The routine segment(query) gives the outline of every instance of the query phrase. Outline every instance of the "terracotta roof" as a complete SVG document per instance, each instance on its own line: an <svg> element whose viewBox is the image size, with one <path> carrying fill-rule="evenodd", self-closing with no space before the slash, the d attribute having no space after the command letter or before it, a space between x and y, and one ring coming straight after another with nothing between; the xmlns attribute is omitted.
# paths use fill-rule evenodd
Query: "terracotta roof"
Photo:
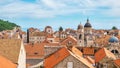
<svg viewBox="0 0 120 68"><path fill-rule="evenodd" d="M20 51L21 44L21 40L17 39L0 39L0 55L4 56L5 57L15 63L18 63L18 59Z"/></svg>
<svg viewBox="0 0 120 68"><path fill-rule="evenodd" d="M62 46L58 43L46 43L45 46Z"/></svg>
<svg viewBox="0 0 120 68"><path fill-rule="evenodd" d="M93 68L92 65L93 64L95 63L93 59L87 56L88 57L83 58L83 55L81 51L74 47L72 47L72 51L74 55L78 57L77 59L78 59L83 63L88 66L88 67Z"/></svg>
<svg viewBox="0 0 120 68"><path fill-rule="evenodd" d="M21 33L26 35L27 33L23 31L23 32Z"/></svg>
<svg viewBox="0 0 120 68"><path fill-rule="evenodd" d="M11 63L13 62L9 60L2 56L0 56L0 62L1 60L0 67L1 68L17 68L17 65L13 63Z"/></svg>
<svg viewBox="0 0 120 68"><path fill-rule="evenodd" d="M61 45L67 45L70 40L72 44L73 45L77 45L77 41L74 37L70 36L69 36L61 42Z"/></svg>
<svg viewBox="0 0 120 68"><path fill-rule="evenodd" d="M120 59L116 59L118 60L114 60L114 63L118 66L120 67Z"/></svg>
<svg viewBox="0 0 120 68"><path fill-rule="evenodd" d="M27 59L31 59L34 58L32 59L37 58L35 59L40 58L44 58L44 45L46 44L42 43L37 43L33 44L29 44L25 45L26 53L26 54Z"/></svg>
<svg viewBox="0 0 120 68"><path fill-rule="evenodd" d="M30 32L33 32L35 29L32 27L28 29Z"/></svg>
<svg viewBox="0 0 120 68"><path fill-rule="evenodd" d="M75 47L72 47L72 52L76 55L83 56L82 52Z"/></svg>
<svg viewBox="0 0 120 68"><path fill-rule="evenodd" d="M26 52L27 54L26 55L27 59L43 59L44 57L44 46L59 46L59 43L37 43L33 44L29 44L25 45Z"/></svg>
<svg viewBox="0 0 120 68"><path fill-rule="evenodd" d="M51 43L47 40L45 40L41 43Z"/></svg>
<svg viewBox="0 0 120 68"><path fill-rule="evenodd" d="M109 51L105 48L103 48L101 49L95 53L95 62L100 62L103 58L107 57L112 59L116 59L115 55Z"/></svg>
<svg viewBox="0 0 120 68"><path fill-rule="evenodd" d="M88 55L94 55L94 48L90 47L86 47L84 48L83 49L83 54Z"/></svg>
<svg viewBox="0 0 120 68"><path fill-rule="evenodd" d="M108 45L109 42L108 41L110 37L111 36L107 35L105 36L100 37L102 38L98 38L94 41L99 45L104 45L104 46Z"/></svg>
<svg viewBox="0 0 120 68"><path fill-rule="evenodd" d="M45 63L44 64L45 68L52 68L61 61L65 58L69 56L70 54L67 50L66 48L62 48L47 58L45 59Z"/></svg>
<svg viewBox="0 0 120 68"><path fill-rule="evenodd" d="M73 54L70 50L69 52L66 48L62 48L47 58L45 60L44 64L45 68L52 68L57 64L63 60L70 55L71 55L84 64L88 67L90 68L94 68L91 63L90 63L85 59L81 56L82 55L78 53L80 52L76 51L75 47L74 49L73 47ZM75 52L74 50L75 49Z"/></svg>
<svg viewBox="0 0 120 68"><path fill-rule="evenodd" d="M33 32L33 33L29 35L31 36L46 36L46 33L44 32Z"/></svg>
<svg viewBox="0 0 120 68"><path fill-rule="evenodd" d="M49 34L48 33L47 38L54 38L53 35Z"/></svg>
<svg viewBox="0 0 120 68"><path fill-rule="evenodd" d="M94 68L90 62L87 61L89 60L87 60L80 55L79 54L77 55L78 54L73 54L71 51L70 54L81 62L89 68Z"/></svg>
<svg viewBox="0 0 120 68"><path fill-rule="evenodd" d="M55 42L59 42L60 40L60 38L56 38L58 37L54 38Z"/></svg>

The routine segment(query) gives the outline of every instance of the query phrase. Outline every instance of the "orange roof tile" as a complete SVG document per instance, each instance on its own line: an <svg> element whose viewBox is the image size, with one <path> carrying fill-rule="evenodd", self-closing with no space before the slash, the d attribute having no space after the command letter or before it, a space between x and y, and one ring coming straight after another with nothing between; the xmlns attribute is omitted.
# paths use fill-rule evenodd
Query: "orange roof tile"
<svg viewBox="0 0 120 68"><path fill-rule="evenodd" d="M73 54L71 51L70 53L71 55L77 59L84 64L89 68L94 68L90 62L87 61L89 60L87 60L81 56L76 54Z"/></svg>
<svg viewBox="0 0 120 68"><path fill-rule="evenodd" d="M54 38L53 35L54 34L49 34L48 33L47 38Z"/></svg>
<svg viewBox="0 0 120 68"><path fill-rule="evenodd" d="M13 62L9 60L2 56L0 56L0 62L1 60L0 67L1 68L17 68L17 65L13 63L11 63Z"/></svg>
<svg viewBox="0 0 120 68"><path fill-rule="evenodd" d="M61 39L56 37L54 40L56 41L54 42L59 42L60 40Z"/></svg>
<svg viewBox="0 0 120 68"><path fill-rule="evenodd" d="M90 47L86 47L84 48L83 49L83 54L88 55L94 55L94 48Z"/></svg>
<svg viewBox="0 0 120 68"><path fill-rule="evenodd" d="M46 36L46 33L44 32L33 32L33 33L29 35L31 36Z"/></svg>
<svg viewBox="0 0 120 68"><path fill-rule="evenodd" d="M61 42L61 45L67 45L70 40L72 43L72 45L77 45L77 41L74 37L70 36L69 36Z"/></svg>
<svg viewBox="0 0 120 68"><path fill-rule="evenodd" d="M120 59L116 59L118 60L114 60L114 63L118 66L120 67Z"/></svg>
<svg viewBox="0 0 120 68"><path fill-rule="evenodd" d="M110 35L105 35L107 36L103 36L100 38L98 38L94 41L99 45L104 45L104 46L108 45L109 42L108 41L110 37Z"/></svg>
<svg viewBox="0 0 120 68"><path fill-rule="evenodd" d="M103 47L102 49L101 49L95 53L95 62L98 62L103 59L106 55Z"/></svg>
<svg viewBox="0 0 120 68"><path fill-rule="evenodd" d="M45 40L41 43L51 43L47 40Z"/></svg>
<svg viewBox="0 0 120 68"><path fill-rule="evenodd" d="M95 53L95 62L99 62L100 61L105 57L112 58L112 59L116 59L115 55L109 51L105 48L103 48L101 49Z"/></svg>
<svg viewBox="0 0 120 68"><path fill-rule="evenodd" d="M67 51L67 49L66 48L62 48L47 58L45 59L45 63L44 64L45 68L52 68L61 61L65 58L71 54Z"/></svg>
<svg viewBox="0 0 120 68"><path fill-rule="evenodd" d="M37 43L35 44L29 44L25 45L26 52L27 54L26 55L27 59L34 58L43 58L44 56L44 43L41 44Z"/></svg>
<svg viewBox="0 0 120 68"><path fill-rule="evenodd" d="M59 43L36 43L34 44L29 44L25 45L25 47L27 55L26 54L28 60L29 59L33 59L31 58L35 59L39 58L37 59L44 58L44 46L59 46Z"/></svg>

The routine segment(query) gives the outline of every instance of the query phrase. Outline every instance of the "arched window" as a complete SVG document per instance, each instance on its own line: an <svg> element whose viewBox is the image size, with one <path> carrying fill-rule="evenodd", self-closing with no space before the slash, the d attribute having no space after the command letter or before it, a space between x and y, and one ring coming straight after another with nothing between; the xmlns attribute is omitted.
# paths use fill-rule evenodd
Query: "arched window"
<svg viewBox="0 0 120 68"><path fill-rule="evenodd" d="M115 54L118 54L119 53L118 50L112 50L111 52Z"/></svg>
<svg viewBox="0 0 120 68"><path fill-rule="evenodd" d="M80 39L82 39L82 35L80 33L79 38Z"/></svg>

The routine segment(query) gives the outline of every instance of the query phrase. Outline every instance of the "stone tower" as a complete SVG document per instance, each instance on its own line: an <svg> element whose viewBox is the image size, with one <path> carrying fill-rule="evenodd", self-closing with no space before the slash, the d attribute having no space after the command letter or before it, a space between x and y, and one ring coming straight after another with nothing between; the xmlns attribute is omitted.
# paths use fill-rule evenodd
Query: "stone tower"
<svg viewBox="0 0 120 68"><path fill-rule="evenodd" d="M84 46L84 28L81 23L78 25L77 32L77 42L78 46Z"/></svg>
<svg viewBox="0 0 120 68"><path fill-rule="evenodd" d="M89 21L89 19L87 19L87 21L85 25L84 26L84 33L87 34L92 34L92 27Z"/></svg>
<svg viewBox="0 0 120 68"><path fill-rule="evenodd" d="M92 27L89 21L89 19L87 19L87 21L85 25L84 26L84 37L85 41L84 39L85 46L89 47L92 46L93 46L93 38L92 31Z"/></svg>

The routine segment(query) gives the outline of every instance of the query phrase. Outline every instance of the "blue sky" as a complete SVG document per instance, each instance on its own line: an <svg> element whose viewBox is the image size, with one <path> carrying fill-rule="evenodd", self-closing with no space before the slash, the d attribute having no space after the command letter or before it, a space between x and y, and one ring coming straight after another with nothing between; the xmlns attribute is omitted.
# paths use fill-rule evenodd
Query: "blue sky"
<svg viewBox="0 0 120 68"><path fill-rule="evenodd" d="M53 29L57 30L61 25L64 28L71 28L76 29L77 27L80 22L84 25L86 23L86 19L89 18L90 20L91 25L92 23L93 28L98 29L111 29L113 25L120 29L120 0L0 0L0 19L8 20L15 23L19 25L23 28L27 28L32 27L39 28L43 29L45 26L49 25L53 27Z"/></svg>

